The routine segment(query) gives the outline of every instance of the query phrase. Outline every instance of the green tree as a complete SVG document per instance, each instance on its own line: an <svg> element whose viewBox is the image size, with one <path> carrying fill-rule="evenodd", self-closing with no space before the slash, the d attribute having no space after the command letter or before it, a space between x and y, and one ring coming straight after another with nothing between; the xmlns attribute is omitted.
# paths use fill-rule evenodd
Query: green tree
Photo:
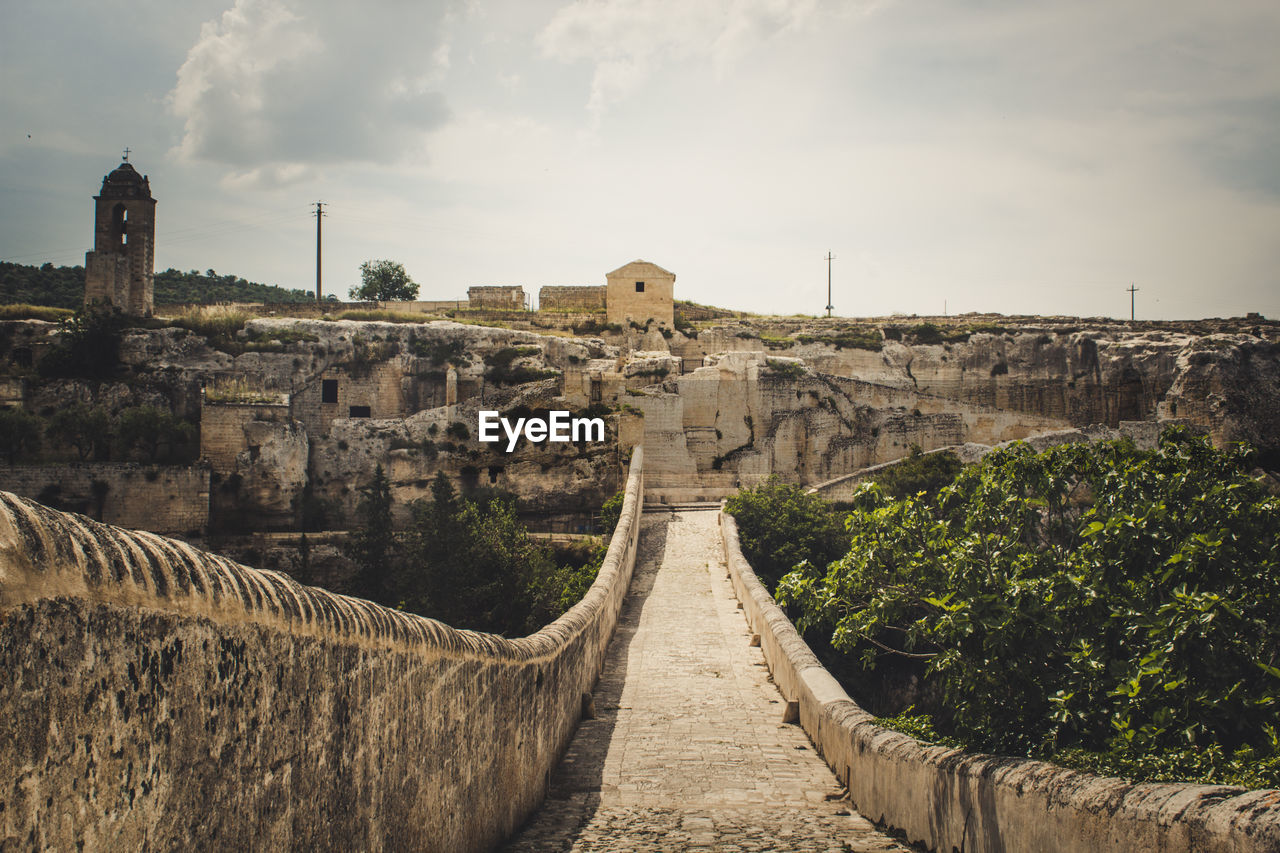
<svg viewBox="0 0 1280 853"><path fill-rule="evenodd" d="M108 413L101 407L77 403L57 411L50 417L46 435L53 442L75 448L80 459L96 458L110 443L112 430Z"/></svg>
<svg viewBox="0 0 1280 853"><path fill-rule="evenodd" d="M1271 755L1280 774L1280 746L1274 729L1280 692L1280 501L1250 476L1254 454L1243 446L1220 450L1183 430L1170 430L1155 451L1138 451L1128 442L1062 446L1037 454L1022 444L996 452L963 473L931 503L914 495L892 502L876 484L865 485L849 524L853 545L826 572L794 571L779 583L778 598L796 610L800 627L830 634L832 645L870 666L896 658L924 662L938 700L929 707L943 731L979 748L1036 754L1071 747L1135 756L1192 746L1197 756Z"/></svg>
<svg viewBox="0 0 1280 853"><path fill-rule="evenodd" d="M0 452L4 452L10 465L16 464L18 458L25 454L38 450L41 444L41 437L43 424L40 418L19 408L2 408L0 412Z"/></svg>
<svg viewBox="0 0 1280 853"><path fill-rule="evenodd" d="M361 301L408 301L416 298L419 288L418 284L412 281L401 263L388 260L370 260L361 264L360 269L362 281L361 286L350 288L349 295L351 299Z"/></svg>
<svg viewBox="0 0 1280 853"><path fill-rule="evenodd" d="M146 462L159 462L177 458L177 447L191 441L194 431L192 425L178 418L167 409L151 405L142 405L124 409L118 417L116 429L116 440L123 454L137 453Z"/></svg>
<svg viewBox="0 0 1280 853"><path fill-rule="evenodd" d="M53 377L81 377L95 379L110 378L119 363L119 350L127 320L120 312L85 308L63 322L60 341L40 361L38 368L41 375Z"/></svg>
<svg viewBox="0 0 1280 853"><path fill-rule="evenodd" d="M394 605L395 567L398 549L392 522L390 483L379 463L370 483L360 489L361 499L357 507L358 527L351 539L349 553L358 565L355 595L387 605Z"/></svg>
<svg viewBox="0 0 1280 853"><path fill-rule="evenodd" d="M844 533L841 515L820 497L806 493L802 487L786 483L776 476L753 488L741 490L726 501L726 511L737 520L743 553L761 579L771 588L785 574L805 561L821 569L848 549L848 536Z"/></svg>

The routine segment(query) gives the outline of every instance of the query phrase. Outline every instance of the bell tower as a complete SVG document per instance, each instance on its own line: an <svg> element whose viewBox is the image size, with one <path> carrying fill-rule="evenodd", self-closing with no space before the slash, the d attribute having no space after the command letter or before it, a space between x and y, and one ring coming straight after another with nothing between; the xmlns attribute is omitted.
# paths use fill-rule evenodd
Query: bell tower
<svg viewBox="0 0 1280 853"><path fill-rule="evenodd" d="M154 306L154 214L156 201L151 195L147 176L139 174L128 161L129 152L126 147L121 165L104 177L100 194L95 197L95 225L94 250L86 254L85 306L98 305L111 307L129 315L151 316Z"/></svg>

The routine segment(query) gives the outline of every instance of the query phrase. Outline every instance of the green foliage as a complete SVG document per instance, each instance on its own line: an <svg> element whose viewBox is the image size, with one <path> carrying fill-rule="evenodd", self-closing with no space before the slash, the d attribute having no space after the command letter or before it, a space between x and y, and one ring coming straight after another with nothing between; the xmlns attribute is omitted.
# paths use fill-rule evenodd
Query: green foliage
<svg viewBox="0 0 1280 853"><path fill-rule="evenodd" d="M119 363L119 351L127 321L121 313L86 309L63 321L59 342L47 352L38 364L39 373L45 377L105 379L111 376Z"/></svg>
<svg viewBox="0 0 1280 853"><path fill-rule="evenodd" d="M4 453L9 465L16 464L20 457L39 449L44 425L40 418L19 408L0 408L0 452Z"/></svg>
<svg viewBox="0 0 1280 853"><path fill-rule="evenodd" d="M390 260L370 260L361 264L360 269L362 281L361 286L350 288L349 295L351 299L359 301L404 301L415 300L420 286L413 282L401 264Z"/></svg>
<svg viewBox="0 0 1280 853"><path fill-rule="evenodd" d="M927 500L931 500L943 487L949 485L964 467L958 457L949 451L924 454L918 445L912 445L909 455L905 459L870 478L879 484L885 495L896 499L923 492Z"/></svg>
<svg viewBox="0 0 1280 853"><path fill-rule="evenodd" d="M1274 725L1280 692L1280 502L1249 476L1253 454L1242 446L1220 451L1184 430L1169 430L1156 451L1140 452L1127 442L1060 446L1038 455L1022 444L996 452L964 472L931 503L915 495L891 502L877 484L864 485L848 524L853 545L825 574L797 570L779 582L778 598L799 613L799 627L829 633L832 645L872 666L887 657L924 661L940 700L928 710L943 730L977 748L1039 755L1070 748L1129 757L1161 755L1191 747L1235 757L1243 747L1266 759L1275 753Z"/></svg>
<svg viewBox="0 0 1280 853"><path fill-rule="evenodd" d="M464 422L451 422L446 428L445 435L449 437L456 438L461 441L468 441L470 438L470 433L468 428Z"/></svg>
<svg viewBox="0 0 1280 853"><path fill-rule="evenodd" d="M133 454L142 461L154 463L175 461L183 457L182 447L191 442L195 433L193 425L176 417L170 410L150 405L142 405L124 409L117 418L116 431L116 441L122 457Z"/></svg>
<svg viewBox="0 0 1280 853"><path fill-rule="evenodd" d="M513 364L517 359L541 354L541 348L534 346L522 346L520 347L505 347L484 357L487 380L496 385L516 385L559 376L558 371L537 369Z"/></svg>
<svg viewBox="0 0 1280 853"><path fill-rule="evenodd" d="M877 352L883 348L883 340L878 329L848 329L818 334L803 334L796 336L798 341L805 344L818 343L829 345L838 350L846 348L867 350Z"/></svg>
<svg viewBox="0 0 1280 853"><path fill-rule="evenodd" d="M766 362L767 374L788 379L794 379L802 377L806 374L806 369L803 363L795 361L785 361L781 359L768 358Z"/></svg>
<svg viewBox="0 0 1280 853"><path fill-rule="evenodd" d="M736 518L743 553L763 582L770 588L784 575L800 564L807 563L812 571L820 569L845 552L849 540L844 531L840 515L818 496L809 494L801 487L786 483L775 475L754 488L741 490L727 499L725 510Z"/></svg>
<svg viewBox="0 0 1280 853"><path fill-rule="evenodd" d="M358 566L355 591L357 595L383 603L391 602L395 584L394 565L399 549L392 524L390 483L380 463L376 467L373 481L360 489L361 498L356 509L358 525L351 538L347 551Z"/></svg>
<svg viewBox="0 0 1280 853"><path fill-rule="evenodd" d="M616 334L623 331L622 325L617 323L609 323L599 318L588 318L572 325L572 330L575 335L598 335L603 332L608 332Z"/></svg>
<svg viewBox="0 0 1280 853"><path fill-rule="evenodd" d="M410 349L415 355L427 358L433 366L442 367L447 363L457 367L464 367L471 363L467 355L465 343L462 339L429 341L411 337L410 344Z"/></svg>
<svg viewBox="0 0 1280 853"><path fill-rule="evenodd" d="M306 303L315 301L314 293L305 290L289 289L249 281L231 274L219 275L211 268L202 274L195 270L184 272L171 268L154 275L154 298L157 305L190 303L195 304L208 304L233 302L250 303Z"/></svg>
<svg viewBox="0 0 1280 853"><path fill-rule="evenodd" d="M354 594L440 620L455 627L517 636L534 632L576 604L595 579L606 552L602 545L576 564L557 566L548 547L530 535L518 519L513 497L490 489L460 496L444 472L438 472L431 486L432 500L414 503L411 529L397 536L392 525L390 485L380 465L371 484L363 488L349 552L359 567ZM601 512L607 518L615 502L611 500Z"/></svg>
<svg viewBox="0 0 1280 853"><path fill-rule="evenodd" d="M51 416L45 434L53 443L73 447L81 460L100 457L109 446L113 432L110 416L106 410L98 406L91 407L80 403L59 409Z"/></svg>
<svg viewBox="0 0 1280 853"><path fill-rule="evenodd" d="M218 305L192 308L172 320L172 325L186 329L207 339L212 347L238 355L245 348L236 336L253 316L247 311L229 306Z"/></svg>
<svg viewBox="0 0 1280 853"><path fill-rule="evenodd" d="M944 328L929 322L924 322L909 330L915 343L920 344L937 344L963 342L968 340L971 332L967 329Z"/></svg>
<svg viewBox="0 0 1280 853"><path fill-rule="evenodd" d="M154 297L157 304L239 302L289 303L314 301L314 295L302 290L291 290L247 281L232 275L218 276L212 269L201 275L198 271L182 272L171 268L154 275ZM80 309L84 300L85 270L82 266L59 267L47 262L40 267L0 262L0 303L27 303L38 306L53 306L68 309Z"/></svg>

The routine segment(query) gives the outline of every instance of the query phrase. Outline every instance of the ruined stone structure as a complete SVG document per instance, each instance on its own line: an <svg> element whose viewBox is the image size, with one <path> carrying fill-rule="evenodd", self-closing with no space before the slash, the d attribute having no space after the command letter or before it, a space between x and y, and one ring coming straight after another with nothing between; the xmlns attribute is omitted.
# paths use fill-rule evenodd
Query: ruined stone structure
<svg viewBox="0 0 1280 853"><path fill-rule="evenodd" d="M544 286L539 291L539 311L557 311L572 312L595 311L604 312L606 308L606 286Z"/></svg>
<svg viewBox="0 0 1280 853"><path fill-rule="evenodd" d="M647 261L636 260L606 274L606 307L608 322L613 323L635 322L643 324L650 319L671 328L674 324L674 301L673 297L675 274Z"/></svg>
<svg viewBox="0 0 1280 853"><path fill-rule="evenodd" d="M633 457L623 510L599 576L579 605L535 634L516 640L453 629L437 622L301 585L278 573L256 571L153 534L125 532L0 492L0 707L7 735L0 739L0 848L41 850L290 849L487 850L511 833L542 800L550 774L583 710L582 696L594 684L634 567L643 489L643 453Z"/></svg>
<svg viewBox="0 0 1280 853"><path fill-rule="evenodd" d="M85 255L85 306L100 304L134 316L151 316L154 308L154 244L156 200L152 197L147 176L140 175L127 160L104 177L100 194L95 197L95 219L94 250Z"/></svg>
<svg viewBox="0 0 1280 853"><path fill-rule="evenodd" d="M525 306L525 296L523 287L517 286L475 286L468 288L469 307L474 308L509 310L522 310Z"/></svg>

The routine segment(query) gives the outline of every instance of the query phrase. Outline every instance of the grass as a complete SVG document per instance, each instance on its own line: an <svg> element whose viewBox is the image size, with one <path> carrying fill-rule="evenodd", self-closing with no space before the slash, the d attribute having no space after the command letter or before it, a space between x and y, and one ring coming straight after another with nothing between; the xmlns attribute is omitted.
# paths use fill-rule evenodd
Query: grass
<svg viewBox="0 0 1280 853"><path fill-rule="evenodd" d="M434 319L441 319L436 315L428 314L421 312L410 312L385 309L353 309L326 315L325 319L377 322L406 323L424 323Z"/></svg>
<svg viewBox="0 0 1280 853"><path fill-rule="evenodd" d="M254 386L244 377L236 377L224 380L215 381L213 385L205 389L204 396L205 402L218 403L284 403L280 395Z"/></svg>
<svg viewBox="0 0 1280 853"><path fill-rule="evenodd" d="M215 346L220 342L231 341L255 315L240 307L225 305L209 305L189 308L182 314L172 319L171 325L187 329L193 333L205 336Z"/></svg>
<svg viewBox="0 0 1280 853"><path fill-rule="evenodd" d="M59 322L74 315L74 311L70 309L34 305L23 303L0 305L0 320L40 320L48 322Z"/></svg>

